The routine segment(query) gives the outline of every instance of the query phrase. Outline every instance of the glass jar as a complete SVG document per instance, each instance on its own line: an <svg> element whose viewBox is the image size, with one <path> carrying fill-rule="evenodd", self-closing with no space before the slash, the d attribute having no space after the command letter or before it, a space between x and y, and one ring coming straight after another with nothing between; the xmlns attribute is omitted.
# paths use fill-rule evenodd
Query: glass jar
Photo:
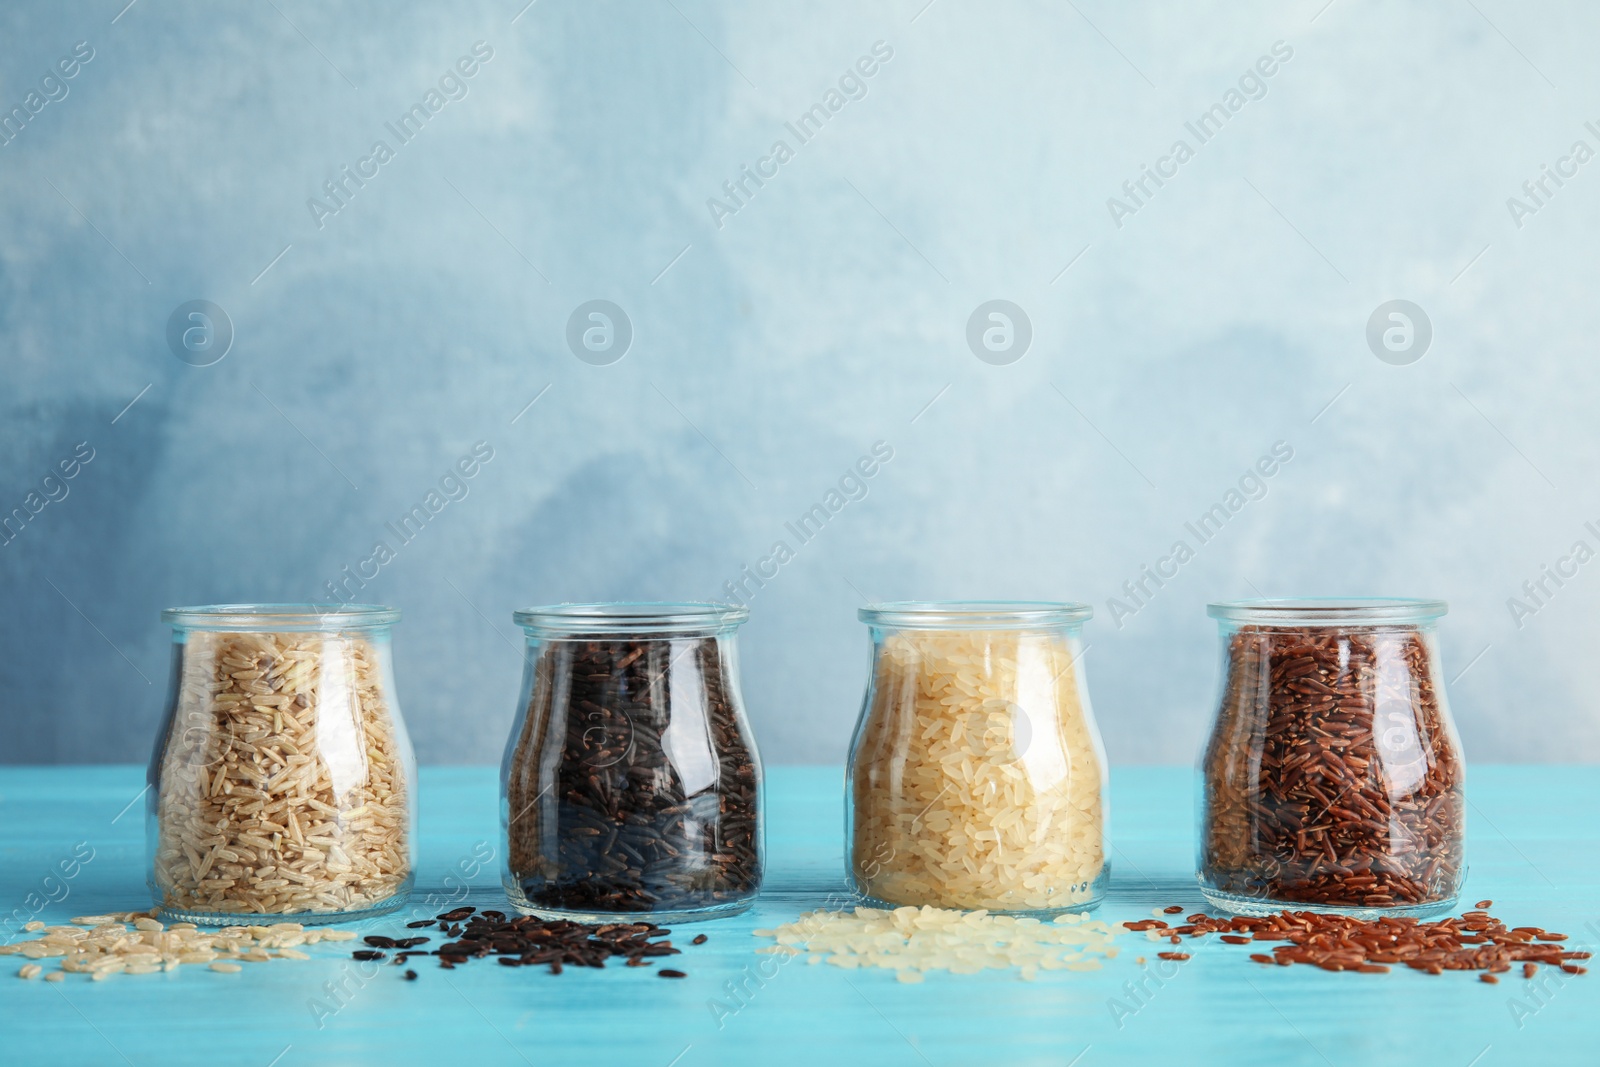
<svg viewBox="0 0 1600 1067"><path fill-rule="evenodd" d="M1212 603L1207 612L1220 622L1224 676L1216 722L1199 764L1199 882L1204 894L1215 906L1238 914L1267 915L1284 908L1338 912L1364 917L1429 915L1452 908L1464 875L1464 765L1445 693L1434 627L1447 606L1435 600L1329 598Z"/></svg>
<svg viewBox="0 0 1600 1067"><path fill-rule="evenodd" d="M395 695L389 633L400 612L374 605L252 604L167 609L161 617L174 628L169 710L149 768L147 802L151 890L166 919L207 924L256 924L264 918L305 924L351 920L393 911L403 904L414 882L415 765Z"/></svg>
<svg viewBox="0 0 1600 1067"><path fill-rule="evenodd" d="M858 616L871 630L872 670L848 763L846 834L850 844L849 877L853 890L876 903L1034 914L1089 909L1100 901L1109 877L1106 826L1108 772L1081 665L1080 628L1093 610L1084 604L988 602L900 602L862 608Z"/></svg>
<svg viewBox="0 0 1600 1067"><path fill-rule="evenodd" d="M522 697L502 766L502 818L507 837L505 889L514 908L543 917L593 922L631 915L668 923L729 915L751 907L763 874L762 771L740 693L735 630L749 617L746 608L717 604L610 603L543 606L514 613L527 639Z"/></svg>

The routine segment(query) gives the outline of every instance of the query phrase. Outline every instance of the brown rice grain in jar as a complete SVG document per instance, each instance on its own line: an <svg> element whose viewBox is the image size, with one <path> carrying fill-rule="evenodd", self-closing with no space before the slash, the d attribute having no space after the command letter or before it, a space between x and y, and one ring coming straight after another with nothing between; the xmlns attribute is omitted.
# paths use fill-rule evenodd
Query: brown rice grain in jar
<svg viewBox="0 0 1600 1067"><path fill-rule="evenodd" d="M147 801L151 891L165 919L211 925L295 921L303 924L345 921L390 912L403 904L414 881L415 795L414 758L396 700L389 635L399 611L374 605L257 604L167 609L161 616L174 630L172 681L167 720L150 765Z"/></svg>
<svg viewBox="0 0 1600 1067"><path fill-rule="evenodd" d="M1217 907L1245 916L1273 914L1284 908L1340 912L1361 917L1430 915L1452 908L1464 876L1464 762L1447 703L1435 629L1447 606L1434 600L1325 598L1212 603L1207 612L1221 624L1223 676L1217 720L1199 763L1198 879L1203 893Z"/></svg>
<svg viewBox="0 0 1600 1067"><path fill-rule="evenodd" d="M1092 611L1086 604L1011 602L902 602L860 609L872 640L872 671L848 764L847 809L848 873L853 890L872 902L1027 914L1089 909L1102 898L1109 876L1106 833L1107 765L1084 682L1080 628Z"/></svg>

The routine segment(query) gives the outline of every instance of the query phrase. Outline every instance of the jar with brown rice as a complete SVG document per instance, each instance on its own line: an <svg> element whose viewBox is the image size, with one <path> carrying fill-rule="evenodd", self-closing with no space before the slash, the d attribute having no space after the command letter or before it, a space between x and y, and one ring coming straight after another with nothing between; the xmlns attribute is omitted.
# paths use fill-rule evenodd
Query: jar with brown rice
<svg viewBox="0 0 1600 1067"><path fill-rule="evenodd" d="M306 923L342 921L390 912L403 904L414 879L415 766L395 695L389 633L400 612L376 605L218 605L168 609L161 616L175 631L168 715L150 766L147 804L152 894L165 919L209 924L256 924L263 916Z"/></svg>
<svg viewBox="0 0 1600 1067"><path fill-rule="evenodd" d="M1084 681L1080 629L1093 610L1084 604L1011 602L899 602L860 609L872 640L872 671L847 768L848 877L857 893L879 903L1024 913L1082 911L1099 903L1109 878L1106 831L1108 769Z"/></svg>
<svg viewBox="0 0 1600 1067"><path fill-rule="evenodd" d="M1223 649L1222 686L1215 724L1199 763L1198 881L1208 901L1237 915L1272 915L1283 909L1341 912L1364 918L1432 915L1452 908L1464 878L1465 764L1450 713L1435 631L1446 605L1437 600L1311 598L1216 603L1207 610L1220 624Z"/></svg>

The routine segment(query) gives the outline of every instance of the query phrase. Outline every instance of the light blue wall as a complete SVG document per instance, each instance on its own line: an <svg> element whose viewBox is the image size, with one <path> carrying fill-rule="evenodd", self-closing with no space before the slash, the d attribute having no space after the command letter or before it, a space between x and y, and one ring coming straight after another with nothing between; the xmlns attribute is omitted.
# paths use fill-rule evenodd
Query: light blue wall
<svg viewBox="0 0 1600 1067"><path fill-rule="evenodd" d="M1599 12L1591 5L1297 3L1119 4L593 3L316 4L212 4L100 1L8 3L0 14L0 105L9 111L81 40L94 56L0 151L0 510L10 511L83 441L94 457L0 553L0 697L7 761L144 760L158 720L168 662L159 608L176 603L314 598L480 440L494 457L361 594L405 610L396 639L403 704L423 761L492 761L511 722L520 666L513 607L567 599L710 598L785 538L796 554L756 596L743 638L745 692L769 762L840 761L866 676L862 598L1027 597L1091 600L1089 678L1113 761L1189 761L1211 713L1217 644L1205 601L1261 594L1390 593L1448 598L1441 643L1469 757L1536 761L1600 758L1595 648L1600 562L1589 562L1525 619L1506 602L1580 539L1600 550L1595 404L1600 393L1592 267L1600 210L1600 162L1590 162L1517 221L1506 200L1579 141L1600 149ZM1109 601L1280 440L1294 456L1143 608L1113 624ZM167 317L194 298L225 308L237 336L221 362L195 368L168 350ZM594 298L623 306L635 332L625 359L595 367L567 350L568 315ZM1420 363L1381 363L1364 336L1375 307L1397 297L1425 308L1435 336ZM968 315L993 298L1024 308L1034 337L1019 363L990 366L967 349ZM784 530L879 440L894 456L808 545ZM386 130L480 40L494 53L408 144ZM1185 129L1279 41L1293 52L1206 144ZM786 129L880 41L892 53L806 144ZM382 138L395 156L319 226L306 202ZM1106 202L1183 138L1195 154L1116 222ZM731 215L706 204L781 139L794 154Z"/></svg>

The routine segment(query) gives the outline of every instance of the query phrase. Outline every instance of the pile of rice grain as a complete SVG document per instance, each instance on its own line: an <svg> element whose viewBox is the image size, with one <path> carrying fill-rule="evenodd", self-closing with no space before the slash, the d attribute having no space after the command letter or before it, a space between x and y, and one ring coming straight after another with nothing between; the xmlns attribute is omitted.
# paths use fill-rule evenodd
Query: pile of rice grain
<svg viewBox="0 0 1600 1067"><path fill-rule="evenodd" d="M358 633L221 633L191 632L183 651L177 706L161 761L153 881L159 904L176 911L216 914L303 914L354 911L381 903L401 890L411 874L407 801L407 754L384 695L385 682L376 649Z"/></svg>
<svg viewBox="0 0 1600 1067"><path fill-rule="evenodd" d="M756 951L793 956L809 952L808 964L826 963L843 968L876 967L896 970L900 982L921 982L925 971L944 970L957 974L972 974L987 969L1018 969L1023 980L1034 980L1040 970L1090 971L1101 968L1099 957L1113 958L1119 949L1112 942L1119 929L1104 922L1090 920L1087 913L1062 914L1049 923L1030 917L994 916L982 910L967 912L926 907L905 907L889 910L859 907L849 911L812 911L774 930L755 930L754 935L776 938L777 944Z"/></svg>
<svg viewBox="0 0 1600 1067"><path fill-rule="evenodd" d="M874 699L854 757L853 872L860 892L894 904L1018 911L1060 908L1092 902L1104 865L1102 758L1088 716L1069 642L1057 634L1025 631L911 631L887 637L875 668Z"/></svg>
<svg viewBox="0 0 1600 1067"><path fill-rule="evenodd" d="M98 982L118 973L134 975L172 971L184 964L205 964L219 972L238 972L243 963L266 962L276 958L303 960L311 958L297 947L324 941L346 941L356 938L355 931L329 930L305 930L296 923L232 927L207 932L190 923L164 924L156 920L152 911L76 917L67 926L47 926L41 922L28 923L24 930L43 934L37 939L0 946L0 955L20 955L29 960L17 972L19 978L32 979L43 973L46 981L61 982L67 973L81 973ZM38 960L60 959L60 969L45 972Z"/></svg>

